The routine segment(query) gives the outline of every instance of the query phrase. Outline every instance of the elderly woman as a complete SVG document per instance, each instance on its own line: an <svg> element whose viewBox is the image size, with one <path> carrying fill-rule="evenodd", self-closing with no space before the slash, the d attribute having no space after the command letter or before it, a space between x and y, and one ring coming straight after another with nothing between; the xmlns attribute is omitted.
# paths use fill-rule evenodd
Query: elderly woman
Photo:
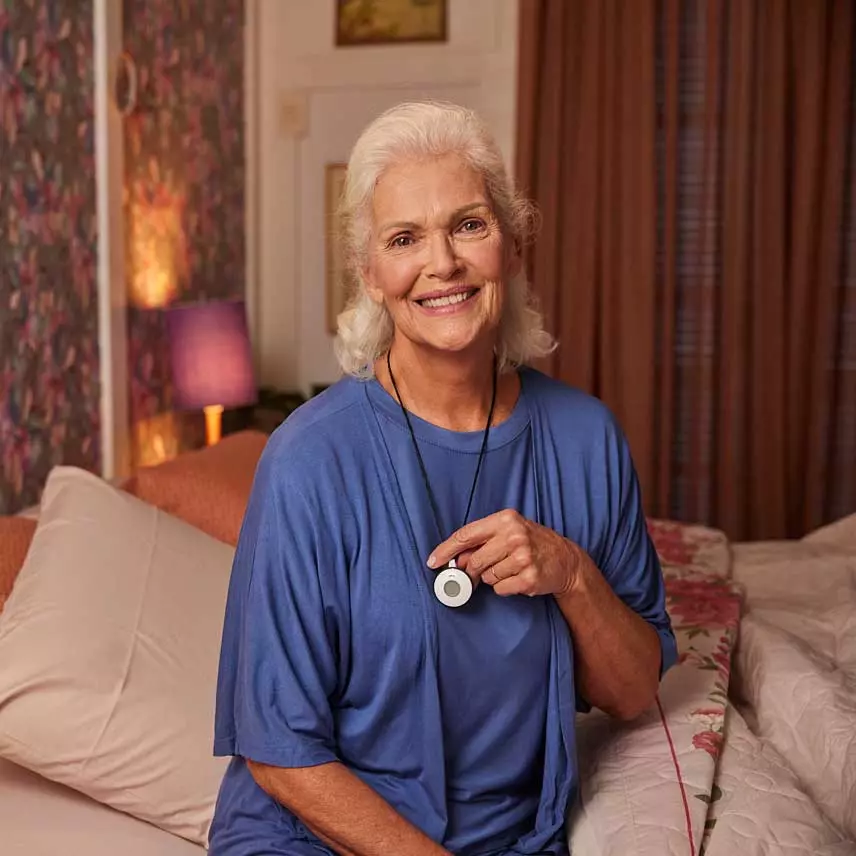
<svg viewBox="0 0 856 856"><path fill-rule="evenodd" d="M577 791L574 709L594 705L621 718L633 718L653 702L660 676L676 657L660 569L647 534L634 466L620 429L603 404L524 365L555 346L530 301L519 252L531 229L532 210L513 192L491 134L473 112L451 105L422 103L401 105L375 120L359 138L350 157L343 211L359 293L339 320L338 353L346 377L296 412L271 438L259 467L235 559L225 619L216 715L216 753L233 757L222 784L210 837L213 856L264 854L567 854L564 818Z"/></svg>

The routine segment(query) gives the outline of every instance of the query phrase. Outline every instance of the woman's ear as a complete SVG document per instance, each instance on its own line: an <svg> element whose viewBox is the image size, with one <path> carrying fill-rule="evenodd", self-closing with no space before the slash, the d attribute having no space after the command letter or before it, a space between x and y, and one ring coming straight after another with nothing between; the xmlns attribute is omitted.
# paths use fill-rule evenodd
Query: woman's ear
<svg viewBox="0 0 856 856"><path fill-rule="evenodd" d="M360 271L360 278L367 295L376 303L381 304L384 302L384 296L382 290L376 285L370 270L369 266L363 266Z"/></svg>

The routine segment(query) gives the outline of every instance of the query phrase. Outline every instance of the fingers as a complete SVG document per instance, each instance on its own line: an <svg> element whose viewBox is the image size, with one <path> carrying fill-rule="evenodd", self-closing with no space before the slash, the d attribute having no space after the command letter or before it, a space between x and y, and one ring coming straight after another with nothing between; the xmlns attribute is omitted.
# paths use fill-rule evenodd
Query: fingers
<svg viewBox="0 0 856 856"><path fill-rule="evenodd" d="M521 595L533 596L566 593L576 577L579 561L574 550L579 550L558 533L527 520L515 511L507 510L489 516L463 527L435 549L428 561L429 567L436 569L457 556L459 566L477 584L480 580L493 587L494 592L500 596Z"/></svg>
<svg viewBox="0 0 856 856"><path fill-rule="evenodd" d="M496 587L498 583L515 576L520 573L521 569L516 561L510 557L505 557L502 560L490 565L487 569L480 573L475 573L467 569L471 576L476 576L489 585Z"/></svg>
<svg viewBox="0 0 856 856"><path fill-rule="evenodd" d="M474 578L478 578L509 558L508 553L508 547L503 540L496 538L491 540L469 555L466 571Z"/></svg>
<svg viewBox="0 0 856 856"><path fill-rule="evenodd" d="M476 524L474 523L457 530L451 537L437 546L427 560L428 567L434 569L441 567L451 559L468 551L471 552L483 542L477 539L477 534Z"/></svg>
<svg viewBox="0 0 856 856"><path fill-rule="evenodd" d="M468 571L472 575L479 574L485 581L492 585L501 580L520 573L533 565L534 556L531 543L526 533L514 532L503 540L495 539L476 551L470 559Z"/></svg>
<svg viewBox="0 0 856 856"><path fill-rule="evenodd" d="M468 524L458 530L448 539L436 547L427 561L428 567L437 568L445 564L451 559L467 550L475 550L499 535L504 535L524 519L514 510L504 510Z"/></svg>
<svg viewBox="0 0 856 856"><path fill-rule="evenodd" d="M471 577L474 587L478 586L481 581L480 573L472 571L469 566L472 557L475 552L471 550L465 550L456 556L456 563L458 567L464 571Z"/></svg>
<svg viewBox="0 0 856 856"><path fill-rule="evenodd" d="M455 556L458 567L465 569L469 563L475 551L471 550L464 550Z"/></svg>
<svg viewBox="0 0 856 856"><path fill-rule="evenodd" d="M531 597L538 595L542 593L537 586L537 579L527 571L504 579L493 586L494 593L500 596L505 597L516 595L525 595Z"/></svg>

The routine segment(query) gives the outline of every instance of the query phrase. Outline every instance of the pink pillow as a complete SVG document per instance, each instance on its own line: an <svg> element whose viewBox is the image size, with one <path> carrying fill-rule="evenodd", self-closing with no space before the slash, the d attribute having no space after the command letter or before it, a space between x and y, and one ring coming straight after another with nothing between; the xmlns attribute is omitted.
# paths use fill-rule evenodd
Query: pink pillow
<svg viewBox="0 0 856 856"><path fill-rule="evenodd" d="M36 526L36 520L20 517L0 517L0 610L1 612L26 557Z"/></svg>
<svg viewBox="0 0 856 856"><path fill-rule="evenodd" d="M142 500L193 525L215 538L234 546L237 541L250 493L257 463L268 439L268 435L257 431L243 431L226 437L214 446L185 454L157 466L140 468L129 480L124 488Z"/></svg>

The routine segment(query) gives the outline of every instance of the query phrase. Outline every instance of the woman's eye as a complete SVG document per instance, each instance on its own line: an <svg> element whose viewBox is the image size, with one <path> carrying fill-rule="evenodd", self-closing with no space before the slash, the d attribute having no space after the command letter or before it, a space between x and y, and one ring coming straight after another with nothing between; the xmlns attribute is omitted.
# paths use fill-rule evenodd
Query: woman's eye
<svg viewBox="0 0 856 856"><path fill-rule="evenodd" d="M465 232L472 233L477 232L484 228L485 225L483 220L476 218L472 218L464 221L461 225L460 229Z"/></svg>
<svg viewBox="0 0 856 856"><path fill-rule="evenodd" d="M401 234L394 237L390 243L391 247L401 248L409 246L412 242L412 236L408 234Z"/></svg>

